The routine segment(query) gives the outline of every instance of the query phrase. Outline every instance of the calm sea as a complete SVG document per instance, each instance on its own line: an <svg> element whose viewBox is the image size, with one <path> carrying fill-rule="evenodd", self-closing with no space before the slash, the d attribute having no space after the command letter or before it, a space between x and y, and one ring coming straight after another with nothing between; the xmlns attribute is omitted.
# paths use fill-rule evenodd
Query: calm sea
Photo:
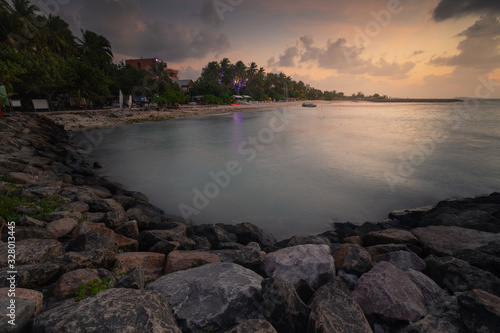
<svg viewBox="0 0 500 333"><path fill-rule="evenodd" d="M104 165L100 173L132 190L144 192L153 203L168 213L188 217L196 223L231 223L251 222L274 234L280 239L299 234L314 234L330 229L332 222L361 222L383 220L391 210L430 205L447 198L474 196L500 190L500 100L472 100L467 103L395 103L341 102L320 104L317 108L288 107L285 103L275 104L270 110L199 117L153 123L119 126L101 133L93 132L81 133L73 139L77 143L92 142L90 158Z"/></svg>

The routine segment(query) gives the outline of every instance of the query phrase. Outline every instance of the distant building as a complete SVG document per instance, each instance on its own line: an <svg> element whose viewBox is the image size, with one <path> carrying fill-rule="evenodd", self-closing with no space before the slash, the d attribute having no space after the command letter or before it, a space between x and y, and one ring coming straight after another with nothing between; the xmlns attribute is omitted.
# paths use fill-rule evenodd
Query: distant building
<svg viewBox="0 0 500 333"><path fill-rule="evenodd" d="M165 62L161 59L157 58L149 58L145 59L141 57L141 59L133 59L125 60L125 63L133 67L144 70L148 71L152 68L158 63L163 63ZM167 67L166 66L165 70L168 74L169 78L174 81L179 80L178 75L178 70L171 69Z"/></svg>
<svg viewBox="0 0 500 333"><path fill-rule="evenodd" d="M193 80L187 79L185 80L178 80L174 82L177 83L180 87L182 92L189 93L190 88L194 85L194 84Z"/></svg>

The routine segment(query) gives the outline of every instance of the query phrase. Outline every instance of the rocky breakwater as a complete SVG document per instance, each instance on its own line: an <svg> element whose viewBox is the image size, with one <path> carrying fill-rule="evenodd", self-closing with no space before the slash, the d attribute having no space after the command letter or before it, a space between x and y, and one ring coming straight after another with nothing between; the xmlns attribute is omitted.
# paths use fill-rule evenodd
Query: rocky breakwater
<svg viewBox="0 0 500 333"><path fill-rule="evenodd" d="M151 205L143 194L131 191L96 175L95 170L78 156L63 129L42 116L19 114L0 119L0 174L1 216L5 219L0 246L0 332L263 332L497 332L500 315L500 194L468 199L442 201L431 209L393 212L387 221L357 225L348 223L336 224L334 229L319 235L294 237L277 242L274 236L248 223L238 224L189 225Z"/></svg>

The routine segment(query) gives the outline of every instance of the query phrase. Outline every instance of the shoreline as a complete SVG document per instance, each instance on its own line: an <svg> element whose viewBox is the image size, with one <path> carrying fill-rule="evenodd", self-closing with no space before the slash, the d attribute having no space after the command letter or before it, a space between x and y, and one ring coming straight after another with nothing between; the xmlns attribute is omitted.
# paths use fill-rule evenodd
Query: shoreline
<svg viewBox="0 0 500 333"><path fill-rule="evenodd" d="M96 110L60 111L36 112L50 119L63 126L66 131L79 132L92 129L101 128L144 122L150 122L201 116L239 112L249 112L262 110L270 108L296 106L301 105L302 102L279 102L275 103L261 103L229 106L231 105L183 106L177 109L157 108L108 109Z"/></svg>
<svg viewBox="0 0 500 333"><path fill-rule="evenodd" d="M144 194L127 189L96 174L96 169L85 162L74 149L67 131L46 117L36 114L16 114L0 119L3 144L0 148L0 194L14 213L25 216L11 219L15 229L3 228L0 250L0 301L5 328L7 318L15 320L17 331L36 332L64 332L76 325L81 329L91 331L110 326L115 331L190 333L204 331L219 333L264 332L268 333L289 332L427 332L444 327L454 332L477 331L496 331L500 318L500 192L486 196L442 201L425 209L409 209L390 213L389 220L362 224L338 223L322 234L298 235L278 242L272 234L249 223L189 225L180 217L169 215L150 203ZM8 237L14 237L16 278L11 282L13 266L8 267L7 256L12 240ZM9 203L12 198L26 200L34 205ZM45 201L55 201L57 205L48 207ZM93 296L91 285L100 287ZM6 305L16 303L13 312Z"/></svg>

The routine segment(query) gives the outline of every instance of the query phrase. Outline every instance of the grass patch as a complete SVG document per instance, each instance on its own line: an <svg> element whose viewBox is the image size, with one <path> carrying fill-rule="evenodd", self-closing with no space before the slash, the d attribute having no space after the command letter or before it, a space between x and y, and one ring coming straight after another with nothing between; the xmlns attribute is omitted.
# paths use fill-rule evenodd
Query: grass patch
<svg viewBox="0 0 500 333"><path fill-rule="evenodd" d="M79 290L75 299L75 301L79 301L84 299L88 296L92 296L97 295L98 292L111 288L114 284L114 281L108 281L107 277L102 279L103 280L95 279L90 281L85 285L83 284L79 285Z"/></svg>
<svg viewBox="0 0 500 333"><path fill-rule="evenodd" d="M27 216L38 219L42 219L52 212L62 204L67 202L67 199L60 197L51 197L37 198L25 196L11 196L3 194L0 197L0 216L4 217L8 221L18 221L23 216ZM15 210L19 207L23 206L26 208L24 213L20 213Z"/></svg>

